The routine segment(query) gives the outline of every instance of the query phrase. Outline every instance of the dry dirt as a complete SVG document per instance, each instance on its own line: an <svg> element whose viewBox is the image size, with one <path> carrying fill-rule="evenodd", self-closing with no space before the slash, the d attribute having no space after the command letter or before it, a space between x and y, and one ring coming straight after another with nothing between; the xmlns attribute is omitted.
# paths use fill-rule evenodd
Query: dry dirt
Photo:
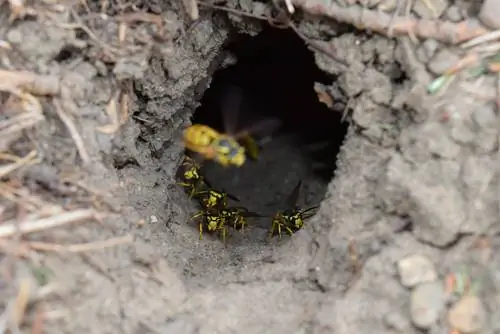
<svg viewBox="0 0 500 334"><path fill-rule="evenodd" d="M439 37L418 39L403 33L391 38L329 19L303 14L297 5L294 27L311 41L320 41L339 59L315 49L313 58L323 75L302 53L295 31L269 30L264 21L200 5L200 18L193 24L180 1L149 1L132 3L92 1L73 6L46 0L33 3L9 23L9 3L3 4L0 16L0 40L12 46L0 50L2 70L24 70L57 79L59 87L44 95L24 87L39 99L44 115L18 136L1 138L2 164L11 163L6 153L23 157L35 149L39 160L2 175L0 210L4 224L44 218L49 205L69 211L92 208L101 213L96 219L23 235L18 228L1 235L3 312L0 329L34 333L419 333L500 332L500 301L499 212L498 147L499 124L497 107L498 73L472 75L465 69L434 94L426 92L430 82L462 59L467 51L455 44L438 42ZM233 233L226 248L215 235L199 240L197 228L187 221L196 209L176 183L176 172L184 153L181 135L200 103L210 106L196 112L214 115L226 87L241 85L248 117L265 116L288 117L291 131L304 130L301 136L279 134L263 147L262 156L239 169L223 169L208 162L203 172L216 184L239 197L249 209L271 213L280 208L297 181L304 180L303 205L321 204L319 211L296 235L268 241L268 219L259 219L243 233ZM430 19L434 9L443 21L457 22L477 17L480 1L441 1L429 9L427 1L414 0L413 11L398 14ZM330 141L319 162L327 165L326 177L313 172L311 165L317 161L306 154L307 137L317 135L312 142ZM334 4L381 14L391 1L338 1ZM270 10L267 3L229 0L224 6L260 16ZM215 70L229 66L229 41L236 41L238 62L248 64L239 72L214 77ZM331 110L315 100L314 82L320 82L335 102ZM466 324L451 319L464 295L478 297L481 304L465 305L460 317ZM12 117L4 94L1 123ZM271 32L259 41L236 34L256 35L263 29ZM131 105L125 111L108 101L122 102L129 96ZM56 246L85 244L82 250ZM211 97L202 98L208 87L214 87ZM412 270L405 271L401 261L407 259ZM133 13L146 12L152 16L129 16ZM94 244L108 239L112 245ZM31 307L22 307L27 298Z"/></svg>

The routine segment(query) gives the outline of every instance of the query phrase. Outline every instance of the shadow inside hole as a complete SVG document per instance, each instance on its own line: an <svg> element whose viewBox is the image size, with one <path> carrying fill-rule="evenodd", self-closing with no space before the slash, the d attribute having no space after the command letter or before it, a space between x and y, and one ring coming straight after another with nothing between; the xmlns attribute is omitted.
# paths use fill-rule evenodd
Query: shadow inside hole
<svg viewBox="0 0 500 334"><path fill-rule="evenodd" d="M272 140L263 146L258 161L249 160L240 168L224 168L208 160L203 163L202 172L214 188L226 191L240 199L240 204L251 210L269 216L259 220L255 226L266 229L271 227L271 216L278 210L286 210L286 200L299 180L304 181L298 204L302 207L316 205L322 200L328 183L333 176L338 152L347 130L347 125L340 123L341 115L329 109L319 101L314 89L314 81L331 85L335 78L319 70L314 62L314 57L301 40L292 30L275 29L268 27L255 37L241 36L228 45L228 49L236 55L238 61L235 65L219 70L214 74L211 86L205 93L201 101L201 105L195 112L191 122L205 124L221 132L226 131L221 109L233 88L238 87L242 93L242 100L239 108L232 110L233 118L237 119L237 131L256 125L259 121L274 118L280 120L281 126L272 136Z"/></svg>

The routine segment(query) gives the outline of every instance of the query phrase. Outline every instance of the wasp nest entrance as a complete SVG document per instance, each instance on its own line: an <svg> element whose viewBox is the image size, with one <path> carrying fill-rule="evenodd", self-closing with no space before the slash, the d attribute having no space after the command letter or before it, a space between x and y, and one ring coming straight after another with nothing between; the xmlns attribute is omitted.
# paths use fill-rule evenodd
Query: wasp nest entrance
<svg viewBox="0 0 500 334"><path fill-rule="evenodd" d="M314 88L315 83L331 84L335 79L316 68L313 55L293 31L268 28L255 37L241 36L227 47L237 58L237 63L215 72L210 87L205 93L191 123L206 125L221 133L227 132L238 133L247 130L257 134L253 137L260 145L258 159L254 160L248 157L242 167L225 168L213 161L203 160L200 172L213 189L226 192L239 200L229 200L229 205L241 207L263 217L249 217L247 225L242 233L228 226L230 237L226 241L230 248L242 242L261 243L267 242L272 223L272 217L276 212L291 209L290 204L296 200L299 209L305 209L318 205L324 197L327 185L334 173L337 154L348 127L340 122L340 113L333 111L320 102ZM282 238L288 238L285 225ZM207 236L203 240L214 240ZM198 226L193 222L193 228Z"/></svg>

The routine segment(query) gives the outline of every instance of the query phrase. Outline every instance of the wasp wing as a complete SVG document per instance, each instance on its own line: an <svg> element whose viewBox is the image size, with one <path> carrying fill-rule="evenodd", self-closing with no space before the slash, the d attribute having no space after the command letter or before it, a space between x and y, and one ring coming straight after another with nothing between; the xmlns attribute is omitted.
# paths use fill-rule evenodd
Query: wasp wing
<svg viewBox="0 0 500 334"><path fill-rule="evenodd" d="M237 131L240 110L243 97L242 89L237 86L229 86L223 96L221 103L221 110L224 128L224 132L230 135L234 135Z"/></svg>
<svg viewBox="0 0 500 334"><path fill-rule="evenodd" d="M286 204L288 208L293 210L294 209L297 207L299 197L302 183L302 180L299 180L299 181L295 187L292 191L287 200L287 202Z"/></svg>

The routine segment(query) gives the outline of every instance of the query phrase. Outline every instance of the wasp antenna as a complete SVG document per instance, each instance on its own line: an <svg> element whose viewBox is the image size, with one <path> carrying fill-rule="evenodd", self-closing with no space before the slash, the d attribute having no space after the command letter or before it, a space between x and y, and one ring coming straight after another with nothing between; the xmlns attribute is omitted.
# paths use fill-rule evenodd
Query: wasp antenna
<svg viewBox="0 0 500 334"><path fill-rule="evenodd" d="M241 200L237 197L231 194L227 193L226 192L226 196L231 199L235 201L240 202Z"/></svg>

